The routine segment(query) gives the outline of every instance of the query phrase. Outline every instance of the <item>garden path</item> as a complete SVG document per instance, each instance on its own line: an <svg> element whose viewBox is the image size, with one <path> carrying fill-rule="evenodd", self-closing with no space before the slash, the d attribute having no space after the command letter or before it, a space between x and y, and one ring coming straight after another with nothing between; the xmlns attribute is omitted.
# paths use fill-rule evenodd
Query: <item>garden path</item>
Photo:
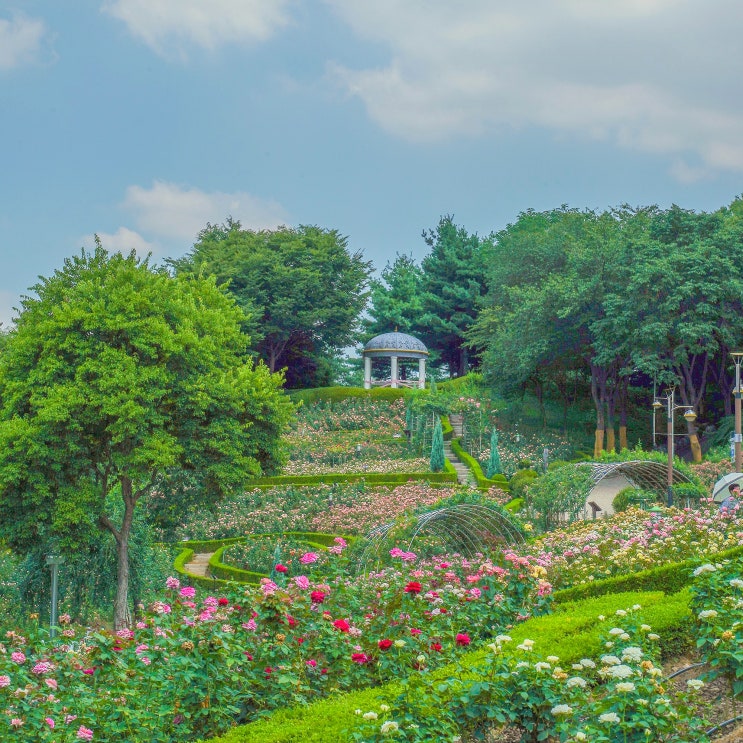
<svg viewBox="0 0 743 743"><path fill-rule="evenodd" d="M463 484L474 484L470 470L455 454L452 449L450 441L444 440L444 452L446 457L452 464L456 470L458 483ZM461 438L463 431L463 416L460 414L450 414L449 420L453 430L452 438Z"/></svg>
<svg viewBox="0 0 743 743"><path fill-rule="evenodd" d="M208 563L214 552L208 553L195 553L190 561L184 565L184 570L189 573L203 577L208 577Z"/></svg>

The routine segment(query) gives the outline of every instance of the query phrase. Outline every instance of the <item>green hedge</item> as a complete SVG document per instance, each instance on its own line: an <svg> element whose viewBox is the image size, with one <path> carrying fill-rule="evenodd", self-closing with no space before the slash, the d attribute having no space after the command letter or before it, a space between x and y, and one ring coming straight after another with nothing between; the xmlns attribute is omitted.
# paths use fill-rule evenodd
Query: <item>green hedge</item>
<svg viewBox="0 0 743 743"><path fill-rule="evenodd" d="M648 591L653 590L660 590L670 594L679 591L689 583L691 572L706 560L713 559L717 561L734 558L743 555L743 545L712 555L695 557L681 562L669 564L623 576L616 576L556 591L554 595L554 603L559 604L604 595L608 593L636 590Z"/></svg>
<svg viewBox="0 0 743 743"><path fill-rule="evenodd" d="M453 428L447 415L441 415L440 417L442 428L442 432L444 440L446 441L451 439L453 435Z"/></svg>
<svg viewBox="0 0 743 743"><path fill-rule="evenodd" d="M304 532L292 531L251 534L240 537L234 537L217 540L192 540L178 543L184 548L174 560L174 570L192 582L209 588L226 587L227 582L237 582L255 584L259 583L261 578L267 577L267 574L243 570L222 562L221 559L224 549L234 544L243 542L250 538L268 536L288 536L302 542L312 549L323 550L333 545L337 536L342 536L350 545L358 538L350 535L339 535L317 532ZM193 556L196 552L204 552L214 552L208 563L210 571L214 577L204 577L196 575L185 570L185 565L192 560Z"/></svg>
<svg viewBox="0 0 743 743"><path fill-rule="evenodd" d="M259 584L262 578L268 577L266 573L261 573L245 570L223 563L222 558L224 551L233 545L224 545L214 552L209 561L209 569L213 576L225 580L251 584Z"/></svg>
<svg viewBox="0 0 743 743"><path fill-rule="evenodd" d="M532 619L518 625L508 631L513 640L508 647L515 646L527 638L535 640L535 653L544 656L554 654L560 657L560 664L566 667L586 656L601 654L603 648L600 638L601 627L596 617L601 614L608 615L636 604L641 604L640 616L660 637L661 648L668 654L690 645L688 591L670 597L660 592L633 592L590 599L563 606L553 614ZM330 743L347 740L343 731L353 727L358 720L355 709L368 710L395 699L401 690L398 684L392 683L380 687L370 688L330 697L307 706L279 709L269 717L231 730L225 735L212 739L212 743ZM473 677L489 650L475 650L461 657L461 665L470 666ZM457 666L449 665L430 673L431 683L458 674Z"/></svg>
<svg viewBox="0 0 743 743"><path fill-rule="evenodd" d="M301 401L307 404L322 401L336 402L354 398L360 398L378 400L396 400L405 396L406 388L377 387L368 390L361 387L345 387L336 386L330 387L288 391L288 395L295 402Z"/></svg>
<svg viewBox="0 0 743 743"><path fill-rule="evenodd" d="M460 443L461 439L452 439L451 444L454 454L467 465L476 481L478 488L483 489L489 489L492 487L497 487L509 493L509 486L507 478L503 474L491 479L486 477L482 471L481 465L477 460L464 450Z"/></svg>
<svg viewBox="0 0 743 743"><path fill-rule="evenodd" d="M441 483L456 482L456 475L452 467L452 472L426 473L349 473L343 474L333 473L312 475L282 476L267 477L247 483L246 489L272 487L278 485L305 485L347 483L363 481L371 485L397 485L409 482L418 482Z"/></svg>

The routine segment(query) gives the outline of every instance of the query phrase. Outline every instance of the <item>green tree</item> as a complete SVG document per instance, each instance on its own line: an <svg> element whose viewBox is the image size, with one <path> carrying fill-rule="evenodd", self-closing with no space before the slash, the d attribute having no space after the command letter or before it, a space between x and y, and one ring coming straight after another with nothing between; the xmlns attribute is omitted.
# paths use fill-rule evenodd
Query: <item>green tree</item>
<svg viewBox="0 0 743 743"><path fill-rule="evenodd" d="M369 319L364 322L365 330L370 337L395 330L406 333L414 332L423 314L421 287L423 272L411 256L398 254L393 264L387 264L381 274L381 279L373 279L370 283L370 294Z"/></svg>
<svg viewBox="0 0 743 743"><path fill-rule="evenodd" d="M443 471L445 465L444 442L441 421L437 415L433 433L430 460L430 467L432 472L439 472Z"/></svg>
<svg viewBox="0 0 743 743"><path fill-rule="evenodd" d="M498 436L497 429L494 428L491 435L490 448L490 454L487 466L486 477L491 478L497 474L502 474L502 469L498 447Z"/></svg>
<svg viewBox="0 0 743 743"><path fill-rule="evenodd" d="M253 346L272 372L286 367L287 387L315 386L318 376L327 384L333 358L356 340L359 320L367 300L367 283L372 266L359 254L349 252L347 239L336 231L310 226L259 231L243 229L239 222L229 220L223 225L207 225L188 256L170 262L178 275L215 275L220 284L228 283L228 291L254 322L245 328L254 338Z"/></svg>
<svg viewBox="0 0 743 743"><path fill-rule="evenodd" d="M451 376L462 376L479 363L479 349L468 345L465 337L478 313L478 302L487 289L483 269L489 262L491 243L489 239L482 239L455 224L451 215L442 217L435 229L423 232L423 238L432 250L422 261L423 278L422 289L423 314L417 321L415 329L430 350L437 352L442 360L448 365Z"/></svg>
<svg viewBox="0 0 743 743"><path fill-rule="evenodd" d="M253 477L275 471L281 462L280 435L291 415L291 406L284 398L281 378L245 356L246 338L239 327L244 315L211 278L173 278L132 255L108 254L98 243L95 251L65 260L64 267L32 288L37 296L24 298L19 319L0 358L0 536L19 552L58 537L64 549L76 549L96 527L111 533L117 545L117 575L114 622L118 629L129 619L129 543L136 507L162 472L175 467L189 470L199 478L205 497L216 498ZM120 502L116 510L109 507L114 496Z"/></svg>
<svg viewBox="0 0 743 743"><path fill-rule="evenodd" d="M622 244L620 258L623 271L615 289L606 297L605 332L626 349L633 366L664 384L677 387L677 404L693 407L700 420L686 422L693 458L700 462L702 456L697 427L707 416L707 391L711 379L716 378L721 392L732 388L724 369L730 363L729 351L738 345L743 334L743 282L739 268L743 260L743 236L739 202L712 214L697 213L674 206L667 210L651 209L644 217L643 230L632 233Z"/></svg>
<svg viewBox="0 0 743 743"><path fill-rule="evenodd" d="M597 322L604 313L603 301L606 293L615 287L618 263L616 243L620 222L613 214L562 208L545 213L527 212L519 215L519 220L494 236L494 258L488 276L488 292L482 312L468 335L470 342L484 346L484 363L489 377L507 389L532 387L542 407L543 422L546 423L543 400L545 387L552 383L566 399L571 381L582 375L589 376L596 413L595 455L603 449L605 432L609 430L609 448L614 449L613 410L626 404L624 389L627 362L608 335L601 337L595 332ZM620 439L626 440L626 430L620 426Z"/></svg>

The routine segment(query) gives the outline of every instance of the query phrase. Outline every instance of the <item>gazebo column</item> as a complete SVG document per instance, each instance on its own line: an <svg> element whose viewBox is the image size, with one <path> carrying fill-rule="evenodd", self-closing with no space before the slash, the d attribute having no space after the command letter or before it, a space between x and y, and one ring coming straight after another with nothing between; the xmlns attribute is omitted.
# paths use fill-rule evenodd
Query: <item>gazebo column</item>
<svg viewBox="0 0 743 743"><path fill-rule="evenodd" d="M419 378L418 387L423 390L425 387L426 363L425 358L419 358Z"/></svg>
<svg viewBox="0 0 743 743"><path fill-rule="evenodd" d="M371 389L372 385L372 360L370 356L364 355L364 389Z"/></svg>
<svg viewBox="0 0 743 743"><path fill-rule="evenodd" d="M391 388L398 388L398 357L394 355L391 358Z"/></svg>

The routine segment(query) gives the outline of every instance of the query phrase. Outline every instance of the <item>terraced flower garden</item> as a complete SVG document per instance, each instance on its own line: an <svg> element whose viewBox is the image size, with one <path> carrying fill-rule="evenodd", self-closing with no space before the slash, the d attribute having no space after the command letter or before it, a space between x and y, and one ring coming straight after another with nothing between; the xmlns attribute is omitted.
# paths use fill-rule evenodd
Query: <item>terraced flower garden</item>
<svg viewBox="0 0 743 743"><path fill-rule="evenodd" d="M363 561L364 535L377 524L397 521L402 536L411 513L452 503L488 501L480 491L416 482L385 486L361 482L257 487L217 506L212 514L188 514L178 529L180 539L200 540L231 571L246 570L248 583L197 580L174 570L157 601L143 610L134 627L118 632L74 625L62 615L59 636L52 640L44 630L6 633L0 641L0 740L171 743L200 740L227 743L298 741L672 741L689 743L709 740L706 730L743 710L732 694L743 694L743 515L703 502L697 510L672 509L652 514L632 508L608 520L581 522L523 543L503 544L480 554L440 553L431 538L386 543L376 562ZM314 428L350 431L346 448L353 457L357 441L371 442L404 423L404 409L386 403L377 417L373 409L308 410L307 428L298 427L290 441L293 452L305 451ZM678 691L665 677L664 663L683 652L697 655L706 665ZM704 697L713 684L721 684L729 703ZM712 734L716 740L732 743L730 725Z"/></svg>

